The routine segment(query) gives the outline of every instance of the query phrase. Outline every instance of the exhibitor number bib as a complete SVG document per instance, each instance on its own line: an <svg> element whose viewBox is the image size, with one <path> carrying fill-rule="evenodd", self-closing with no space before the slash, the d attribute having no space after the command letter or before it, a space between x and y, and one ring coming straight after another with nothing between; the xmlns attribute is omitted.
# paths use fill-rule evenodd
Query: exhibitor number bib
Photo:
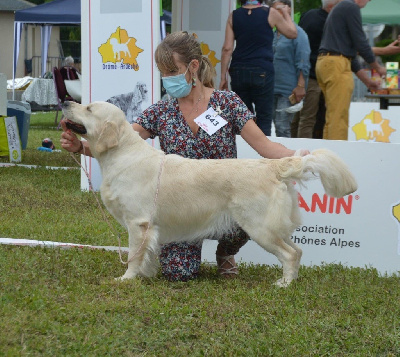
<svg viewBox="0 0 400 357"><path fill-rule="evenodd" d="M209 108L208 110L203 113L195 119L194 118L194 122L198 125L211 136L212 135L217 131L228 123L228 122L219 115L218 114L213 108Z"/></svg>

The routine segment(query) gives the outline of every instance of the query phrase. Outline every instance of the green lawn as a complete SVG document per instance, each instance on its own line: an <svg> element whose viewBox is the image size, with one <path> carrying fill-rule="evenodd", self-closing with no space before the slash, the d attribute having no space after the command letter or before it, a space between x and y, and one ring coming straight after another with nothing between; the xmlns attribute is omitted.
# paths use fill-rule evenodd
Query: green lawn
<svg viewBox="0 0 400 357"><path fill-rule="evenodd" d="M281 266L240 265L240 276L232 281L217 277L215 266L203 265L199 279L186 283L171 283L160 277L118 283L113 278L122 275L125 269L115 252L86 249L66 249L0 246L0 356L285 356L400 356L400 280L398 276L382 277L373 269L348 268L340 265L326 265L319 267L301 267L299 279L286 289L277 288L272 284L282 275ZM117 245L117 241L104 219L93 194L80 191L80 170L55 170L9 167L0 169L0 237L37 239L96 245ZM54 128L55 112L32 114L27 148L23 153L23 163L47 166L78 167L67 152L49 153L36 150L43 138L50 137L59 149L60 131ZM124 231L107 212L107 217L120 232ZM127 236L122 234L123 245L127 247ZM8 158L1 158L0 162L8 162Z"/></svg>

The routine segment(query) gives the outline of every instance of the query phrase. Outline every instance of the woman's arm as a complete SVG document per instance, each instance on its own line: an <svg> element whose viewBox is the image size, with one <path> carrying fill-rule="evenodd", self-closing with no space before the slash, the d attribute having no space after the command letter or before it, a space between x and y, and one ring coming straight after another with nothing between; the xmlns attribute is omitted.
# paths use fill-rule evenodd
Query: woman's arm
<svg viewBox="0 0 400 357"><path fill-rule="evenodd" d="M305 32L300 28L298 30L298 35L297 39L293 40L295 52L294 54L295 58L295 62L296 74L298 72L297 85L292 92L295 96L297 104L305 97L306 93L306 85L308 80L310 68L310 55L311 51L309 41L307 36Z"/></svg>
<svg viewBox="0 0 400 357"><path fill-rule="evenodd" d="M399 43L400 37L399 35L398 39L388 45L384 47L372 47L372 49L375 55L381 56L384 55L390 55L399 54L400 52L400 47Z"/></svg>
<svg viewBox="0 0 400 357"><path fill-rule="evenodd" d="M233 52L234 44L234 36L232 20L232 12L228 18L226 25L225 38L221 53L221 77L220 82L219 89L224 90L228 90L228 68L231 58Z"/></svg>
<svg viewBox="0 0 400 357"><path fill-rule="evenodd" d="M293 156L295 152L278 143L273 142L266 137L253 120L248 120L244 126L241 132L242 137L257 153L263 157L273 159L277 159L285 157Z"/></svg>
<svg viewBox="0 0 400 357"><path fill-rule="evenodd" d="M138 132L141 138L145 140L151 137L151 133L145 129L140 125L136 123L133 123L132 126L133 129Z"/></svg>
<svg viewBox="0 0 400 357"><path fill-rule="evenodd" d="M292 90L292 94L294 94L297 103L298 103L305 97L306 93L305 83L306 83L305 79L303 75L303 73L300 69L297 86Z"/></svg>
<svg viewBox="0 0 400 357"><path fill-rule="evenodd" d="M285 5L278 10L271 7L270 12L268 18L269 23L272 28L276 27L278 31L290 39L295 39L297 36L297 30L293 21L291 17L288 12L288 7L289 6Z"/></svg>

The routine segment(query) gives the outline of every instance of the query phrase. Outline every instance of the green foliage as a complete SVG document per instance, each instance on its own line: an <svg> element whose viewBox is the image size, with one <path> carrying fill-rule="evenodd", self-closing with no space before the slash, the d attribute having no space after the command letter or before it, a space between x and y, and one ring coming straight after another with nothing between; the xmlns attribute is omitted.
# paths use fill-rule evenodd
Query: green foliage
<svg viewBox="0 0 400 357"><path fill-rule="evenodd" d="M298 12L302 14L303 13L311 9L321 7L321 0L306 0L308 1L300 0L292 0L294 4L294 13ZM241 1L237 0L237 7L241 7ZM270 1L266 0L265 2L267 3Z"/></svg>
<svg viewBox="0 0 400 357"><path fill-rule="evenodd" d="M302 14L310 9L319 8L321 7L321 0L306 0L308 1L300 0L292 0L294 3L294 12L299 12Z"/></svg>
<svg viewBox="0 0 400 357"><path fill-rule="evenodd" d="M123 274L125 266L120 263L117 253L102 250L39 248L0 245L0 356L273 356L377 356L394 357L400 355L400 277L381 277L375 269L349 268L336 264L300 268L299 279L286 289L277 288L273 284L282 274L281 266L239 265L240 276L233 281L217 277L215 266L202 264L200 278L186 283L174 283L164 280L160 275L150 279L141 278L121 283L113 279ZM27 148L22 163L74 167L70 170L29 169L18 167L0 168L0 209L1 215L0 236L107 246L116 246L117 242L104 218L93 194L80 191L80 171L68 153L48 153L35 150L44 137L51 137L59 149L60 132L54 126L55 112L32 114ZM106 217L120 232L124 231L106 211ZM127 246L127 236L122 235L122 245Z"/></svg>
<svg viewBox="0 0 400 357"><path fill-rule="evenodd" d="M162 0L162 8L166 10L171 12L172 10L172 0Z"/></svg>

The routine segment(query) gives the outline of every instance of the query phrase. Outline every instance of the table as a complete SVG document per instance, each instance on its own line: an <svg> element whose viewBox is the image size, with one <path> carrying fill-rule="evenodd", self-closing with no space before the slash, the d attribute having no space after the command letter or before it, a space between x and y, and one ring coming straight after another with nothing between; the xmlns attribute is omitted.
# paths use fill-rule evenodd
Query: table
<svg viewBox="0 0 400 357"><path fill-rule="evenodd" d="M400 102L391 102L391 100L400 100L400 95L390 94L368 94L364 97L371 99L379 99L380 103L380 109L383 110L387 110L389 106L400 106Z"/></svg>
<svg viewBox="0 0 400 357"><path fill-rule="evenodd" d="M58 104L56 88L53 79L34 78L31 84L27 87L25 91L22 95L22 100L29 102L35 102L40 105L56 105Z"/></svg>

